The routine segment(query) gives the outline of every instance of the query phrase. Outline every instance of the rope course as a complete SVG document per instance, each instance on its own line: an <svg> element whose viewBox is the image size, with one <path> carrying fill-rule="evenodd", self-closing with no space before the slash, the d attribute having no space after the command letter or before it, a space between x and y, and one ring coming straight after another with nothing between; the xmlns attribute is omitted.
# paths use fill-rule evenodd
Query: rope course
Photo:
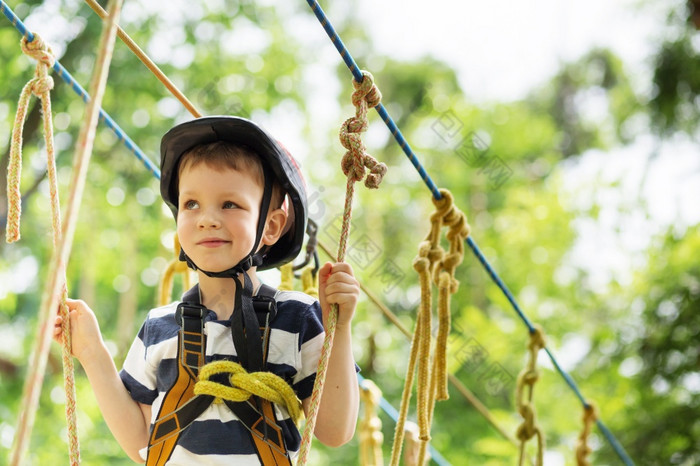
<svg viewBox="0 0 700 466"><path fill-rule="evenodd" d="M104 110L99 108L102 90L97 82L106 79L106 67L101 77L96 66L91 89L94 99L80 86L58 61L54 60L51 67L74 91L84 101L90 104L89 118L81 131L81 140L89 150L81 156L88 160L91 147L90 124L98 120L103 122L145 166L156 178L160 178L159 170ZM586 464L586 457L591 449L585 444L593 421L625 465L634 464L615 437L600 419L594 406L587 401L570 375L562 369L552 352L542 342L541 347L548 356L555 368L579 400L584 408L584 429L580 435L577 456L579 464ZM106 51L113 45L115 34L120 37L156 76L162 75L165 79L160 79L196 118L201 115L195 108L116 24L120 0L109 0L110 14L105 13L93 0L85 0L104 20L106 14L108 21L103 30L101 50ZM374 107L409 160L414 166L436 201L442 200L443 196L382 104L378 100ZM59 251L53 255L51 270L64 271L74 228L74 211L85 176L79 174L87 169L87 162L74 170L77 188L72 191L64 231L68 230ZM365 75L357 65L318 3L313 0L306 0L353 75L356 87L363 83ZM467 235L465 241L493 281L503 293L527 328L533 339L539 328L534 325L520 308L512 294L481 252L473 239ZM27 43L33 42L37 37L25 27L4 1L0 0L0 9L24 37ZM400 414L384 399L380 397L379 406L397 422ZM41 307L57 309L53 297L58 296L59 283L55 279L52 284L51 305ZM450 464L429 444L431 459L439 464ZM13 449L13 465L19 464L23 449L21 445ZM102 57L97 64L108 65L109 57ZM341 238L338 255L340 261L344 242ZM512 441L511 437L506 434L492 422L502 435ZM16 439L23 441L19 428ZM350 178L349 174L348 189L350 193ZM346 212L349 216L346 197ZM362 381L362 376L358 374L358 378ZM21 420L23 426L27 421ZM456 382L450 377L450 382Z"/></svg>

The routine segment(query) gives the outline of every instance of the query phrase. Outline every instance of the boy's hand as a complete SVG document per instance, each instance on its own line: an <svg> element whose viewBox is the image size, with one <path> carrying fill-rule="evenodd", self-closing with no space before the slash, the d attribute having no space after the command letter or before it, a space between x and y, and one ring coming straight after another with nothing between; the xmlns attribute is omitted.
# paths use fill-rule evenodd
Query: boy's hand
<svg viewBox="0 0 700 466"><path fill-rule="evenodd" d="M67 299L66 303L69 309L72 348L71 349L72 355L82 363L84 359L102 347L103 343L98 323L94 313L84 301ZM54 326L54 340L62 344L63 340L63 317L59 314L56 318Z"/></svg>
<svg viewBox="0 0 700 466"><path fill-rule="evenodd" d="M319 271L319 299L323 313L324 325L327 320L332 303L339 305L338 325L346 325L350 323L354 314L359 297L360 289L359 282L355 279L352 268L349 264L344 262L336 263L326 262Z"/></svg>

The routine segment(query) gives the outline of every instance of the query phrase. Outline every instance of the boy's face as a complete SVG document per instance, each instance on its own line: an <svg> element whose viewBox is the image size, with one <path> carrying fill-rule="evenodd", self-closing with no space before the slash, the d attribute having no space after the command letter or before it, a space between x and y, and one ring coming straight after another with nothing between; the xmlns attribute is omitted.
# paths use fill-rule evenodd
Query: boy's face
<svg viewBox="0 0 700 466"><path fill-rule="evenodd" d="M250 252L254 245L258 221L260 204L263 193L263 188L248 171L240 171L229 168L214 168L202 162L194 166L185 167L181 172L179 179L179 192L177 224L177 231L180 243L185 252L199 268L212 272L221 272L234 266Z"/></svg>

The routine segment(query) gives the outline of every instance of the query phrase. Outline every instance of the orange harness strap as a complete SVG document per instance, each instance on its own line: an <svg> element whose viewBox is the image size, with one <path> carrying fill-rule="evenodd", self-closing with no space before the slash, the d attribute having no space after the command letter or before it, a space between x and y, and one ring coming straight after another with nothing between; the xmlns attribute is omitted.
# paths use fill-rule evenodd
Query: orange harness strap
<svg viewBox="0 0 700 466"><path fill-rule="evenodd" d="M214 396L194 394L194 387L197 381L200 367L204 365L205 359L206 337L204 333L204 317L208 310L201 305L183 301L178 307L175 317L180 325L178 336L178 375L176 381L166 394L151 432L146 466L164 466L170 458L179 438L181 432L209 407L214 400ZM291 466L291 460L287 451L282 430L275 417L274 408L269 400L255 397L246 402L226 402L226 404L246 426L251 434L259 459L264 466ZM263 360L266 360L269 340L269 327L270 315L258 321L265 324L261 329L264 340L264 351ZM263 308L269 308L270 298L274 296L275 290L263 285L259 293L266 297Z"/></svg>

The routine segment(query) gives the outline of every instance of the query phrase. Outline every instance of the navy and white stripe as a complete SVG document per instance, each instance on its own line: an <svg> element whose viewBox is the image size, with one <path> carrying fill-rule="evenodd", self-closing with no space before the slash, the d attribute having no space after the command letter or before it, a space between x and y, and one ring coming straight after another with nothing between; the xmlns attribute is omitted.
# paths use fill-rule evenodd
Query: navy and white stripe
<svg viewBox="0 0 700 466"><path fill-rule="evenodd" d="M299 398L303 400L311 395L324 337L320 305L314 298L298 291L277 292L277 315L270 325L270 342L268 354L268 370L283 378L290 384ZM152 406L152 425L155 420L166 392L177 378L177 337L179 329L174 317L178 302L150 311L128 353L120 373L121 379L135 401ZM243 423L223 404L213 404L183 432L168 464L173 465L184 464L189 465L204 461L212 465L225 464L258 465L259 461L250 435ZM227 358L237 360L236 353L231 337L230 321L219 321L212 310L205 318L205 331L207 335L206 362ZM299 449L300 437L298 430L284 407L273 405L283 430L288 450L294 456Z"/></svg>

